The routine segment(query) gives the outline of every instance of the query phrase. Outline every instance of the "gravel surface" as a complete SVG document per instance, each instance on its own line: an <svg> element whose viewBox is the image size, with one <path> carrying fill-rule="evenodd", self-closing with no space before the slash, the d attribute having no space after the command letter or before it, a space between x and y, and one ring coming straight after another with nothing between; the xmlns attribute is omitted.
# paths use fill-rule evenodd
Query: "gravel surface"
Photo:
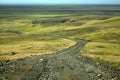
<svg viewBox="0 0 120 80"><path fill-rule="evenodd" d="M120 80L120 71L115 71L110 68L108 68L102 65L94 60L91 59L83 56L80 54L80 50L83 48L86 43L82 41L78 40L75 42L77 42L76 45L72 46L67 49L62 50L52 54L47 55L34 56L23 59L19 59L11 62L0 63L0 80Z"/></svg>

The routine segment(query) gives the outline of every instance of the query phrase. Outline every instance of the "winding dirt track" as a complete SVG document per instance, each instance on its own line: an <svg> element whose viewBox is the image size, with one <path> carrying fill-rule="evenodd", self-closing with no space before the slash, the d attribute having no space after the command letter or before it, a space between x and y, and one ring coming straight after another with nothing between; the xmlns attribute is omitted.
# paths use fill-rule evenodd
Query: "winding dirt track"
<svg viewBox="0 0 120 80"><path fill-rule="evenodd" d="M80 50L83 48L86 43L80 40L76 40L76 44L67 49L62 50L52 54L46 55L34 56L30 58L28 58L22 61L18 62L20 67L15 69L12 72L11 70L3 76L5 76L5 78L3 79L1 78L0 80L120 80L120 78L118 77L116 77L109 72L109 71L102 67L97 63L92 62L92 60L88 58L83 56L80 54Z"/></svg>

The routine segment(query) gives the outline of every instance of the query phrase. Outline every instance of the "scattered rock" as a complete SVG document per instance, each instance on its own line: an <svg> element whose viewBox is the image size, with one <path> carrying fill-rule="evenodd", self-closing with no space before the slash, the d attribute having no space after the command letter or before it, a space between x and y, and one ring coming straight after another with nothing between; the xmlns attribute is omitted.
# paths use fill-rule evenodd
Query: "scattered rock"
<svg viewBox="0 0 120 80"><path fill-rule="evenodd" d="M15 52L10 52L9 55L15 55L17 53Z"/></svg>
<svg viewBox="0 0 120 80"><path fill-rule="evenodd" d="M4 63L0 62L0 66L3 66L3 64Z"/></svg>
<svg viewBox="0 0 120 80"><path fill-rule="evenodd" d="M96 62L96 65L100 65L100 63L98 62Z"/></svg>
<svg viewBox="0 0 120 80"><path fill-rule="evenodd" d="M102 74L98 74L97 77L101 79L102 78Z"/></svg>
<svg viewBox="0 0 120 80"><path fill-rule="evenodd" d="M91 69L87 69L85 70L89 73L93 73L93 70Z"/></svg>
<svg viewBox="0 0 120 80"><path fill-rule="evenodd" d="M4 69L2 68L1 67L0 72L4 72Z"/></svg>
<svg viewBox="0 0 120 80"><path fill-rule="evenodd" d="M40 59L40 61L43 61L45 59Z"/></svg>
<svg viewBox="0 0 120 80"><path fill-rule="evenodd" d="M16 60L21 61L23 60L23 58L19 58Z"/></svg>
<svg viewBox="0 0 120 80"><path fill-rule="evenodd" d="M67 20L62 20L61 23L67 22Z"/></svg>
<svg viewBox="0 0 120 80"><path fill-rule="evenodd" d="M75 22L76 20L75 19L71 19L71 22Z"/></svg>
<svg viewBox="0 0 120 80"><path fill-rule="evenodd" d="M105 70L98 66L94 66L100 64L95 62L93 64L92 59L90 59L81 55L78 55L80 51L81 48L75 46L75 47L68 49L68 51L60 51L56 53L58 54L52 54L50 55L48 54L40 56L35 56L27 58L20 58L15 61L10 61L9 65L4 65L4 63L3 62L3 66L0 66L0 71L3 77L4 77L5 74L8 78L8 79L1 78L1 76L0 75L0 80L7 80L12 76L19 76L17 77L22 79L16 79L18 80L81 80L79 79L84 80L120 80L117 78L113 78L117 76L115 76L111 78L109 74L107 75L103 75L106 74L106 70L105 73L101 73L104 72L104 71ZM12 51L11 55L15 55L17 53L13 52ZM2 63L0 63L0 65L2 65ZM22 75L22 77L20 76L18 75ZM20 69L19 70L19 71L16 70ZM15 74L18 73L20 74ZM81 45L80 43L79 45ZM72 48L72 52L71 50ZM109 73L108 71L107 73ZM113 72L112 74L114 74ZM69 54L70 53L72 54ZM11 74L12 73L14 74Z"/></svg>
<svg viewBox="0 0 120 80"><path fill-rule="evenodd" d="M9 64L10 60L7 60L3 63L5 64Z"/></svg>
<svg viewBox="0 0 120 80"><path fill-rule="evenodd" d="M118 78L113 78L110 80L118 80Z"/></svg>

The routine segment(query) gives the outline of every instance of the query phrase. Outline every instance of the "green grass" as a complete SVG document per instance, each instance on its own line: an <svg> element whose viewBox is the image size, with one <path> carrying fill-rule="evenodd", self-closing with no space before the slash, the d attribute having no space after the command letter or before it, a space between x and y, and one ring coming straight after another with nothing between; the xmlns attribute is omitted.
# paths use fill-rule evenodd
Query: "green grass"
<svg viewBox="0 0 120 80"><path fill-rule="evenodd" d="M2 59L4 57L8 58L8 59L17 59L15 58L25 57L25 55L27 56L34 55L49 54L63 49L73 45L75 44L75 42L68 40L60 38L56 38L45 36L36 35L38 36L33 35L35 36L29 35L15 35L13 36L0 36L0 56L1 54L0 58ZM16 56L15 54L14 58L13 57L13 56L9 56L10 51L11 52L14 52L18 54Z"/></svg>
<svg viewBox="0 0 120 80"><path fill-rule="evenodd" d="M64 48L69 46L72 45L72 41L61 39L52 38L48 37L38 36L40 37L36 36L38 37L26 36L27 37L23 36L25 37L21 36L22 37L18 36L20 37L16 36L18 37L13 36L15 37L11 36L13 37L5 37L1 39L1 41L0 50L1 54L8 54L10 52L14 51L18 53L49 53L59 50L64 49Z"/></svg>
<svg viewBox="0 0 120 80"><path fill-rule="evenodd" d="M30 14L32 15L10 16L8 16L0 20L0 54L7 54L12 51L14 51L20 54L24 54L24 55L33 53L34 54L43 53L41 54L47 53L51 53L68 47L74 44L74 42L67 40L49 37L47 36L41 36L44 35L58 35L65 36L73 38L80 39L87 41L88 41L88 43L83 49L81 52L83 55L93 58L98 59L100 59L101 62L109 62L111 66L118 67L120 66L120 49L119 51L120 45L120 23L119 25L120 20L120 16L115 16L109 15L111 16L105 15L73 15L75 16L69 15L65 16L61 15L34 15ZM31 23L34 21L38 21L40 23L34 23L36 24ZM63 22L65 18L65 20L67 21ZM41 21L43 22L41 25ZM17 57L20 56L19 54ZM8 56L5 57L9 58ZM57 19L57 23L56 21Z"/></svg>
<svg viewBox="0 0 120 80"><path fill-rule="evenodd" d="M38 18L40 20L40 19L44 19L44 17L50 18L52 17L56 17L57 15L26 15L27 16L23 15L25 16L11 16L9 19L9 16L8 16L3 19L1 19L0 26L0 55L0 60L3 61L3 58L10 59L15 59L32 55L34 55L49 54L55 52L73 45L75 44L75 42L68 40L60 38L56 38L48 36L41 36L43 35L47 32L58 31L56 30L63 29L61 27L57 29L57 27L52 28L48 27L49 28L44 28L43 26L39 25L35 25L35 27L33 27L32 21L36 20ZM13 56L9 56L9 53L13 51L17 53L17 54ZM39 18L37 17L41 17Z"/></svg>
<svg viewBox="0 0 120 80"><path fill-rule="evenodd" d="M102 55L115 56L120 56L119 52L120 52L119 48L120 46L119 44L108 43L94 42L90 42L92 43L88 43L83 50L84 54L88 54L89 53L95 55L93 54L97 55ZM111 53L111 51L112 51L112 52ZM101 57L102 57L103 56L101 56ZM113 59L113 61L114 61L114 60ZM119 61L119 60L118 59L118 61Z"/></svg>
<svg viewBox="0 0 120 80"><path fill-rule="evenodd" d="M120 18L118 15L117 17L113 17L105 20L86 20L86 24L83 25L76 28L66 30L62 30L58 32L56 31L51 33L53 34L66 36L78 39L83 39L81 40L89 41L87 45L86 45L82 51L82 54L89 57L96 58L94 59L99 58L103 63L103 61L107 61L114 67L119 67L120 65L119 66L120 60L120 44L119 46L120 42L120 26L119 21L120 23Z"/></svg>

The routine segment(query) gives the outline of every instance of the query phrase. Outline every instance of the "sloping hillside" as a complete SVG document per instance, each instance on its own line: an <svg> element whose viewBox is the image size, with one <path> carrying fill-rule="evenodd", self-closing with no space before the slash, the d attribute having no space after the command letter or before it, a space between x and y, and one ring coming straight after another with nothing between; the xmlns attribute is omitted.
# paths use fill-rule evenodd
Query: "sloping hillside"
<svg viewBox="0 0 120 80"><path fill-rule="evenodd" d="M88 22L85 22L87 23L83 25L76 28L77 29L63 30L58 32L54 32L51 34L66 36L74 38L81 39L88 41L88 43L81 52L85 55L90 57L99 59L103 61L110 62L110 65L115 66L119 66L120 64L120 44L119 46L120 42L120 26L119 21L120 23L120 17L118 16L119 17L115 17L104 20L88 20Z"/></svg>

